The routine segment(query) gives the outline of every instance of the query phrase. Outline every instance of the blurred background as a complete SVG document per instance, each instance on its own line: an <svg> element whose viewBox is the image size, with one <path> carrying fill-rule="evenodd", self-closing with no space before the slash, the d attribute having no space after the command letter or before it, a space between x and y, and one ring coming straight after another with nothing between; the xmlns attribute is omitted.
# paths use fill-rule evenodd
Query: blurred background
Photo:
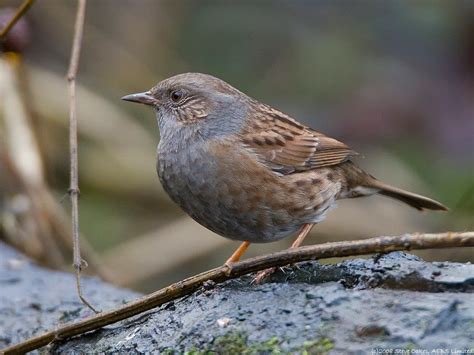
<svg viewBox="0 0 474 355"><path fill-rule="evenodd" d="M474 2L462 1L254 1L201 1L105 0L88 2L78 81L80 220L84 258L89 262L88 273L99 275L115 283L146 292L223 263L239 243L226 240L199 226L176 207L162 190L155 172L156 146L160 138L152 109L120 101L122 95L147 90L165 77L190 70L218 76L244 92L287 113L314 128L345 142L362 155L356 161L385 182L435 198L450 207L449 213L422 213L383 197L339 201L339 207L321 224L314 228L307 244L415 232L461 231L474 229ZM71 270L68 186L69 173L67 69L72 41L76 2L59 0L37 1L3 44L0 57L0 237L51 268ZM470 248L415 252L428 260L473 261ZM293 241L289 239L277 243L252 245L248 257L286 248ZM5 24L21 1L0 1L0 23Z"/></svg>

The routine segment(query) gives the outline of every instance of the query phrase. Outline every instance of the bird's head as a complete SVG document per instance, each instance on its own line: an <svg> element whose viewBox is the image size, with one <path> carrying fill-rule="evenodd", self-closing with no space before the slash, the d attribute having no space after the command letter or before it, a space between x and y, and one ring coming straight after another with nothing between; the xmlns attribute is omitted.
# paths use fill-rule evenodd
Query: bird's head
<svg viewBox="0 0 474 355"><path fill-rule="evenodd" d="M251 99L227 83L210 75L198 73L184 73L165 79L148 91L129 95L122 97L123 100L139 103L151 106L155 109L161 130L166 129L166 126L180 127L193 126L200 127L203 132L218 134L233 133L241 124L246 114L247 102Z"/></svg>

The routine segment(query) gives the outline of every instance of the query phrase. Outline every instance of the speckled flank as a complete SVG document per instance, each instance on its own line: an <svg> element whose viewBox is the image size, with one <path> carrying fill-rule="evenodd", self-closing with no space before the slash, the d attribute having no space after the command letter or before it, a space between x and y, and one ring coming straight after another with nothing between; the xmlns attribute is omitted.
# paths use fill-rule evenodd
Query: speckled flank
<svg viewBox="0 0 474 355"><path fill-rule="evenodd" d="M326 177L332 172L329 168L283 176L266 169L245 150L235 149L235 141L221 142L198 148L203 150L199 152L192 150L187 154L180 154L181 164L170 163L170 152L160 155L160 162L158 172L163 185L170 196L177 203L196 221L217 233L233 239L255 242L267 242L277 240L296 232L304 223L318 223L324 218L325 214L333 205L340 191L341 183L331 181ZM186 173L183 169L191 169L192 178Z"/></svg>

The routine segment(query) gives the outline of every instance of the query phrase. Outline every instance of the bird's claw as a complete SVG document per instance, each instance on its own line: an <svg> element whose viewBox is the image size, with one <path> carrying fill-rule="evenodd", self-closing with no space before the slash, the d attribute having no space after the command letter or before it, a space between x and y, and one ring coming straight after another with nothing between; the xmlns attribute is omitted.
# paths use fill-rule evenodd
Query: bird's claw
<svg viewBox="0 0 474 355"><path fill-rule="evenodd" d="M276 271L276 267L272 267L261 271L255 276L251 283L254 284L259 284L266 278L271 275Z"/></svg>

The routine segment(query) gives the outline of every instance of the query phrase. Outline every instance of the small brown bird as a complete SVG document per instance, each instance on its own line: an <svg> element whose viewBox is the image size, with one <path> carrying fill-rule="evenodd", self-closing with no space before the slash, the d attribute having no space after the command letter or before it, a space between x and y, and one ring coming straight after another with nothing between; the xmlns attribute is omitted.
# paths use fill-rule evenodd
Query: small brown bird
<svg viewBox="0 0 474 355"><path fill-rule="evenodd" d="M199 223L218 234L227 238L244 242L226 262L231 263L240 259L250 243L273 242L300 231L292 247L299 246L314 225L322 221L338 199L351 198L380 194L397 199L419 210L448 210L442 204L432 199L385 184L364 171L352 162L352 158L357 154L345 144L303 125L289 116L244 94L227 83L213 76L197 73L185 73L163 80L149 91L126 96L121 99L153 106L156 113L161 137L158 147L157 171L162 185L171 198L188 214ZM261 273L256 279L260 280L269 273Z"/></svg>

